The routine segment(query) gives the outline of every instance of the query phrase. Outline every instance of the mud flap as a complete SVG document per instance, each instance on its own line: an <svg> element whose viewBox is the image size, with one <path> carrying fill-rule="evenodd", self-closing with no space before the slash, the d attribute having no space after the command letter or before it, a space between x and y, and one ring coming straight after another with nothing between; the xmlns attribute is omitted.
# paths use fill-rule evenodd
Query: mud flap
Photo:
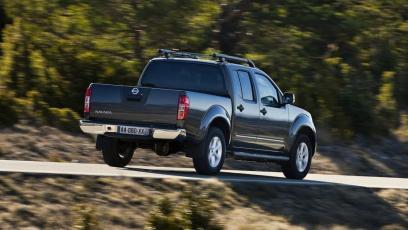
<svg viewBox="0 0 408 230"><path fill-rule="evenodd" d="M103 135L98 135L96 141L96 146L95 146L97 150L101 151L106 145L111 145L113 140L114 141L116 141L114 142L118 141L112 138L107 137Z"/></svg>

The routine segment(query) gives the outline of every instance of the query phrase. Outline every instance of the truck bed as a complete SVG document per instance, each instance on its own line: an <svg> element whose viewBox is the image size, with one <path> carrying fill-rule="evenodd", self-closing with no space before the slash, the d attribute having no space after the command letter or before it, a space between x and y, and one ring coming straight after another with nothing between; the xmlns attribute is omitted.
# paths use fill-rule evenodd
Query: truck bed
<svg viewBox="0 0 408 230"><path fill-rule="evenodd" d="M90 111L85 116L86 120L99 123L130 125L134 125L153 128L159 128L174 129L182 127L187 127L189 132L195 135L200 127L200 122L210 108L215 105L219 105L227 109L226 113L231 114L231 98L198 92L148 87L142 87L118 85L104 84L91 84ZM177 120L177 114L179 99L182 95L187 96L189 100L189 113L186 119L182 121Z"/></svg>

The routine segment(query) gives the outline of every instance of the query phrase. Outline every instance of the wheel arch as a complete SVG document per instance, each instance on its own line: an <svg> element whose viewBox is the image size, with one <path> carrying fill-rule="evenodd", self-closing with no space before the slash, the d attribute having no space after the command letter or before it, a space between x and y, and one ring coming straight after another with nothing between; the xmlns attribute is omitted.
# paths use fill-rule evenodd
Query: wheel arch
<svg viewBox="0 0 408 230"><path fill-rule="evenodd" d="M316 150L316 138L315 134L311 128L307 126L302 126L304 127L301 127L296 136L297 137L302 134L306 135L309 139L311 141L312 147L313 154L312 152L312 154L313 156Z"/></svg>
<svg viewBox="0 0 408 230"><path fill-rule="evenodd" d="M316 151L317 143L316 136L316 130L312 120L310 117L304 114L300 114L294 121L290 129L288 143L288 149L291 149L297 137L302 134L306 135L310 140L312 145L313 155Z"/></svg>
<svg viewBox="0 0 408 230"><path fill-rule="evenodd" d="M221 129L221 130L224 134L225 139L227 143L227 146L230 142L230 133L231 129L229 124L224 118L220 117L217 117L213 119L209 127L217 127Z"/></svg>
<svg viewBox="0 0 408 230"><path fill-rule="evenodd" d="M230 139L231 126L230 117L226 110L220 106L215 105L210 108L204 116L202 120L201 119L200 131L199 140L202 141L206 134L207 134L210 127L216 127L220 128L223 132L227 143L227 146L230 142L231 137Z"/></svg>

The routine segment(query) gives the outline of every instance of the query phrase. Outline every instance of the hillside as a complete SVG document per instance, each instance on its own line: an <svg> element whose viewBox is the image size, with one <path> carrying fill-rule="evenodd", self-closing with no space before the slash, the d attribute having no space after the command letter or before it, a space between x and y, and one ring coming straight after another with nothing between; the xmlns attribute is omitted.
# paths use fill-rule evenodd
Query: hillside
<svg viewBox="0 0 408 230"><path fill-rule="evenodd" d="M337 186L326 186L322 187L274 185L243 183L224 183L216 181L208 182L187 182L176 180L162 180L158 179L136 180L115 177L37 176L17 174L3 174L0 178L0 194L2 198L0 202L0 221L3 229L11 229L27 227L36 227L40 229L72 228L79 219L89 216L103 229L113 228L118 229L142 228L146 223L146 219L153 210L156 203L165 197L169 197L176 205L184 200L183 195L187 192L192 191L198 194L208 194L208 203L214 204L215 221L229 229L286 229L290 228L299 229L311 228L330 229L353 229L357 228L372 229L406 229L408 225L408 207L406 201L408 197L408 190L371 189Z"/></svg>
<svg viewBox="0 0 408 230"><path fill-rule="evenodd" d="M130 229L145 228L149 217L161 199L168 197L175 206L186 201L185 193L205 195L208 204L213 204L214 221L227 229L308 229L353 229L357 228L372 229L406 229L408 225L408 190L372 189L330 185L326 186L284 185L211 181L191 182L177 180L147 179L133 179L117 177L103 177L36 175L8 173L0 175L0 227L5 229L31 227L42 229L56 229L81 228L81 223L92 223L101 228ZM30 128L26 126L19 125L0 130L0 159L79 162L102 162L100 154L94 150L93 138L78 134L70 134L51 127ZM342 173L346 174L407 177L407 157L404 153L406 146L402 144L397 151L376 146L366 147L355 145L323 146L314 160L312 173ZM179 155L168 157L160 157L149 151L139 151L131 164L192 167L190 159ZM228 160L225 168L260 170L279 170L275 165ZM381 215L373 215L373 210Z"/></svg>

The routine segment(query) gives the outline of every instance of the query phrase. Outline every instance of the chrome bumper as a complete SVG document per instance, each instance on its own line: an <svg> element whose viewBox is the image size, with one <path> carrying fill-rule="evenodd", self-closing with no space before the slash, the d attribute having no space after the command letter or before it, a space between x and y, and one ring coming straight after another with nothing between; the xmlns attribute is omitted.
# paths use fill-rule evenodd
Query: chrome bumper
<svg viewBox="0 0 408 230"><path fill-rule="evenodd" d="M94 123L87 121L80 120L80 126L81 130L85 133L94 134L117 133L119 125L108 124ZM182 137L186 135L186 130L184 129L175 129L177 130L165 129L151 128L152 137L155 139L166 139L170 140L175 139L180 136L182 136Z"/></svg>

